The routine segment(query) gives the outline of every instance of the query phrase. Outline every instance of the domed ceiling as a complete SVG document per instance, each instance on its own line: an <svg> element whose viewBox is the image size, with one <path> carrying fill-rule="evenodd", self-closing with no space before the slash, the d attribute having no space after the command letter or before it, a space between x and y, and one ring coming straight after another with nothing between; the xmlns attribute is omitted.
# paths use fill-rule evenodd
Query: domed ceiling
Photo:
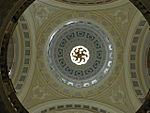
<svg viewBox="0 0 150 113"><path fill-rule="evenodd" d="M54 31L54 32L50 38L50 41L48 47L48 59L50 68L52 68L54 72L54 75L58 77L58 79L59 79L68 85L73 86L77 88L88 87L95 84L101 80L106 76L112 65L113 55L113 50L111 42L108 38L108 35L98 26L97 26L89 21L81 20L77 20L73 21L73 20L65 24L59 29L58 27L57 31Z"/></svg>
<svg viewBox="0 0 150 113"><path fill-rule="evenodd" d="M143 60L148 52L149 42L146 37L149 37L148 25L146 21L139 11L128 1L116 0L92 0L37 0L28 8L20 18L13 36L14 47L13 54L15 59L14 61L16 64L11 77L18 97L25 107L32 113L110 113L134 113L141 105L148 90L147 79L142 77L144 74L144 65ZM148 45L144 45L146 41ZM148 73L148 68L146 72Z"/></svg>

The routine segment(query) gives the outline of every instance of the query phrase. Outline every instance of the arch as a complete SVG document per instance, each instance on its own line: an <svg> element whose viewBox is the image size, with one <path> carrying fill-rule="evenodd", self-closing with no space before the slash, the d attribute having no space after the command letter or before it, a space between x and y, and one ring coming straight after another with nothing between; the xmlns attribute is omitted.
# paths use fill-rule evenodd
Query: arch
<svg viewBox="0 0 150 113"><path fill-rule="evenodd" d="M32 113L42 113L42 111L48 111L44 113L46 113L52 111L62 110L73 109L79 109L91 111L98 113L102 113L100 112L103 111L106 113L124 113L124 112L118 109L107 104L102 103L89 100L79 99L63 99L59 100L55 100L46 102L33 107L28 110Z"/></svg>

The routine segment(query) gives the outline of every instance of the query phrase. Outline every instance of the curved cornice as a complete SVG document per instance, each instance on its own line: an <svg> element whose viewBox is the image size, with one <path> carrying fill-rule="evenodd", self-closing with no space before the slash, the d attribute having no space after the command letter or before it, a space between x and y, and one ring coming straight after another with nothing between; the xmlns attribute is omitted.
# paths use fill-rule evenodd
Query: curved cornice
<svg viewBox="0 0 150 113"><path fill-rule="evenodd" d="M134 104L134 109L138 109L138 107L142 104L137 99L135 95L135 92L134 92L132 84L130 74L131 76L130 71L129 61L128 63L130 56L129 57L130 53L130 48L132 41L135 31L135 28L136 30L138 24L141 20L141 16L142 17L140 13L138 12L137 11L136 15L135 15L131 25L129 26L131 26L129 30L131 32L128 32L128 36L126 37L128 37L126 42L126 46L124 54L125 58L124 56L124 63L125 71L126 75L130 75L129 76L125 76L126 84L129 96L132 101L133 106Z"/></svg>
<svg viewBox="0 0 150 113"><path fill-rule="evenodd" d="M23 49L22 37L19 32L20 31L19 27L20 26L16 27L14 33L13 34L14 48L14 53L15 51L14 57L14 61L15 61L12 67L11 72L12 70L12 73L11 77L12 75L11 79L14 84L15 80L15 79L19 73L18 74L19 71L18 70L20 69L20 65L22 65L22 56L20 55L24 54L21 52L24 52L20 49Z"/></svg>
<svg viewBox="0 0 150 113"><path fill-rule="evenodd" d="M147 62L148 55L148 51L150 46L150 37L149 39L150 35L149 26L147 25L145 29L146 29L145 33L143 34L143 38L141 40L141 45L138 46L140 46L140 50L141 52L139 54L139 67L141 74L140 74L141 76L140 77L144 88L145 92L144 91L145 95L146 95L150 87L150 77L148 71L148 63L150 62Z"/></svg>
<svg viewBox="0 0 150 113"><path fill-rule="evenodd" d="M32 81L33 74L35 66L36 58L36 52L35 39L34 26L32 25L33 21L30 14L25 14L28 12L26 11L21 17L19 21L19 25L21 28L20 32L23 38L23 44L24 49L21 51L23 51L22 56L22 68L20 70L19 76L16 77L17 81L15 81L14 86L17 92L17 95L20 101L24 101L23 100L25 97Z"/></svg>
<svg viewBox="0 0 150 113"><path fill-rule="evenodd" d="M74 10L86 11L93 10L100 10L105 9L112 8L123 5L129 3L129 1L125 0L118 0L111 3L104 4L98 5L87 6L73 5L60 2L59 2L55 0L43 0L45 1L40 0L39 1L48 5L50 5L62 8Z"/></svg>
<svg viewBox="0 0 150 113"><path fill-rule="evenodd" d="M79 99L63 99L59 100L55 100L46 102L33 107L28 110L32 113L35 113L45 111L49 112L48 111L58 110L65 109L83 109L95 112L101 113L102 111L106 113L124 113L124 112L118 109L107 104L93 101L89 100ZM61 106L63 107L60 107Z"/></svg>

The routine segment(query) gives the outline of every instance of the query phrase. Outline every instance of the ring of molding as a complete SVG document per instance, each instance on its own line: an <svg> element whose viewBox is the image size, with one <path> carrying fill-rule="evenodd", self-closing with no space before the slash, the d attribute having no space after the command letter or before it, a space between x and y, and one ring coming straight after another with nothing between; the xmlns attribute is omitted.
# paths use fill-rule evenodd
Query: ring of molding
<svg viewBox="0 0 150 113"><path fill-rule="evenodd" d="M34 38L33 31L30 29L32 29L29 24L30 24L28 19L27 18L25 13L23 13L23 14L20 18L18 24L19 22L18 27L20 28L19 35L21 36L17 36L22 40L22 44L23 48L22 46L21 51L19 54L21 53L21 56L18 56L22 58L21 59L22 66L19 65L19 72L18 69L16 70L15 75L20 75L18 76L14 76L16 77L12 79L15 79L13 83L16 91L17 93L17 95L20 100L20 101L24 101L23 100L25 97L30 86L30 84L32 80L34 68L35 58L34 58L36 54L34 43L34 39L33 36Z"/></svg>
<svg viewBox="0 0 150 113"><path fill-rule="evenodd" d="M133 88L135 92L137 98L138 98L143 104L146 93L144 94L143 84L141 83L142 81L140 76L141 74L144 75L141 73L141 69L140 71L138 64L140 64L138 60L140 55L139 56L140 52L141 51L138 51L141 45L139 44L141 44L140 37L142 37L142 34L144 30L146 23L147 25L146 20L141 19L141 20L138 24L132 40L132 42L130 50L130 58L129 56L130 60L130 65L131 79ZM141 24L144 23L143 25Z"/></svg>
<svg viewBox="0 0 150 113"><path fill-rule="evenodd" d="M73 86L77 88L88 87L95 84L100 81L101 81L105 78L106 78L107 74L111 69L113 62L113 48L109 35L104 32L100 26L97 26L89 21L85 22L87 21L79 20L81 21L71 21L72 23L68 22L66 26L66 24L61 28L55 32L50 37L50 41L48 45L48 56L49 66L54 70L50 70L56 73L53 74L59 79L68 85L69 85ZM90 51L91 59L90 57L89 62L84 65L78 66L71 62L69 55L70 49L77 45L83 45L87 47ZM72 70L71 73L67 70ZM63 37L61 36L64 35ZM93 38L88 38L91 37Z"/></svg>
<svg viewBox="0 0 150 113"><path fill-rule="evenodd" d="M20 27L21 32L20 36L21 34L23 38L22 41L23 39L23 45L22 43L23 47L23 51L25 52L21 53L24 55L21 56L22 60L23 67L22 67L19 75L20 75L22 76L18 76L17 79L17 80L14 84L15 89L18 94L19 94L23 87L26 80L26 78L28 75L28 70L30 67L30 53L27 52L31 50L30 45L31 45L30 42L31 44L30 40L30 36L29 34L30 34L28 28L28 26L24 17L24 16L19 17L22 19L19 20L19 24L18 24ZM27 33L28 35L24 35ZM29 37L27 37L25 36L29 36Z"/></svg>
<svg viewBox="0 0 150 113"><path fill-rule="evenodd" d="M18 76L19 71L17 70L19 70L21 66L19 65L22 65L22 59L23 61L22 57L23 58L22 54L24 53L22 53L23 49L22 51L23 47L23 43L22 45L23 41L22 38L17 38L20 37L20 33L19 35L20 30L18 26L17 26L13 34L14 47L15 51L14 49L15 54L13 54L17 56L14 56L14 64L12 66L11 70L11 74L9 75L11 80L12 80L12 83L16 83L16 80Z"/></svg>
<svg viewBox="0 0 150 113"><path fill-rule="evenodd" d="M124 56L125 56L124 59L125 74L130 76L125 76L126 83L128 92L129 93L129 97L130 97L132 101L131 101L134 107L136 108L134 108L136 111L141 104L142 99L144 99L145 95L143 93L139 77L139 73L137 74L136 75L137 71L137 44L139 41L140 36L142 33L144 27L146 23L146 22L143 17L139 12L137 12L133 19L133 21L129 30L130 32L127 37L128 37L126 42L126 46ZM140 90L141 95L139 97L138 93ZM136 39L136 44L132 41L135 41ZM132 75L135 74L136 76ZM134 38L138 37L137 38L137 39ZM134 46L135 48L132 47ZM133 57L134 54L134 59ZM135 69L130 69L133 68ZM135 82L136 80L136 84Z"/></svg>
<svg viewBox="0 0 150 113"><path fill-rule="evenodd" d="M143 36L145 38L142 38L141 43L141 50L139 51L143 51L139 53L140 59L139 57L140 61L139 62L140 66L139 69L140 67L140 72L141 72L140 76L141 82L143 85L143 91L145 96L147 94L150 87L150 78L148 70L148 63L147 65L148 61L147 63L148 58L148 54L150 46L150 42L149 35L150 37L149 27L147 23L146 25L146 29L147 27L146 31Z"/></svg>
<svg viewBox="0 0 150 113"><path fill-rule="evenodd" d="M82 18L80 17L81 15L75 12L70 12L66 11L68 12L60 12L54 15L53 18L48 18L46 22L41 26L41 29L39 29L39 33L37 34L38 38L37 41L38 48L37 46L38 62L38 66L37 66L43 76L42 75L43 81L45 81L51 88L55 89L57 93L66 96L82 97L89 96L87 97L96 95L100 93L106 89L110 88L110 87L113 82L117 77L119 74L122 67L122 57L119 55L122 55L123 49L122 45L123 45L121 40L120 40L118 32L117 33L116 29L114 25L113 27L111 21L106 21L109 19L105 17L104 17L100 14L91 14L95 16L96 20L92 18L89 14L90 13L85 13L82 17ZM114 53L116 53L114 57L114 64L109 74L113 75L108 78L102 82L95 85L90 88L90 87L83 90L82 88L82 90L71 88L62 83L61 83L56 79L54 78L52 72L51 74L51 69L49 69L47 62L45 62L47 58L45 57L47 54L47 52L45 51L47 47L44 45L47 45L49 34L50 33L52 33L53 29L55 32L54 28L57 28L57 26L63 23L65 23L69 20L71 20L75 18L75 16L77 20L79 19L83 19L87 20L88 19L92 21L97 24L104 26L102 23L106 23L111 25L110 26L106 26L106 30L107 29L111 36L109 37L112 37L111 42L113 42L114 48ZM64 18L59 18L60 16ZM116 62L116 58L117 60L119 62ZM117 49L116 47L117 45Z"/></svg>
<svg viewBox="0 0 150 113"><path fill-rule="evenodd" d="M119 0L111 3L105 4L102 5L102 4L90 6L86 6L82 5L81 6L77 5L68 4L56 1L57 0L44 0L44 2L41 0L38 1L46 4L51 5L58 7L65 8L65 9L68 8L66 9L80 10L86 11L91 10L97 10L111 8L123 5L131 2L128 1L126 0Z"/></svg>
<svg viewBox="0 0 150 113"><path fill-rule="evenodd" d="M118 0L111 0L107 1L101 0L92 0L94 1L89 0L83 1L85 0L64 0L66 1L62 0L56 0L56 1L68 4L77 5L86 5L84 6L89 5L97 5L102 4L100 5L105 4L112 3L113 2Z"/></svg>
<svg viewBox="0 0 150 113"><path fill-rule="evenodd" d="M89 100L79 99L63 99L59 100L55 100L46 102L33 107L29 109L29 112L36 113L41 113L43 111L45 113L49 112L50 111L61 110L59 111L67 109L69 110L70 109L77 109L86 110L98 113L104 112L107 113L124 113L124 112L114 107L107 104L93 101Z"/></svg>

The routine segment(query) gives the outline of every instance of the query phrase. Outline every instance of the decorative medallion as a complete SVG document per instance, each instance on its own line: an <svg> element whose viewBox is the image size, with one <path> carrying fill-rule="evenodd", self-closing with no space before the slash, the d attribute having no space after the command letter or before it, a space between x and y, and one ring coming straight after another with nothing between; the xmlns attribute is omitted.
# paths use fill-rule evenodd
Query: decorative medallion
<svg viewBox="0 0 150 113"><path fill-rule="evenodd" d="M64 83L66 84L77 88L88 87L95 84L100 81L104 79L112 66L113 60L113 48L111 43L106 33L98 26L97 26L93 23L85 21L72 21L67 23L51 35L48 47L48 59L49 65L53 70L54 76L55 76Z"/></svg>

